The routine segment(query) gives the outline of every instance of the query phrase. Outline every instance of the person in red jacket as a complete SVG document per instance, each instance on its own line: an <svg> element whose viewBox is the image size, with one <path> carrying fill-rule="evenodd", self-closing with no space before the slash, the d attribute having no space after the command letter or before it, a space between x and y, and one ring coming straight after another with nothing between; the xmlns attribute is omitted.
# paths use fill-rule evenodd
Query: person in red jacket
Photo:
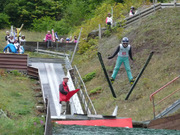
<svg viewBox="0 0 180 135"><path fill-rule="evenodd" d="M69 92L69 88L67 84L67 83L69 79L66 75L64 78L63 76L63 81L59 86L59 101L61 105L61 114L65 114L64 113L66 114L69 106L69 100L66 100L66 97Z"/></svg>

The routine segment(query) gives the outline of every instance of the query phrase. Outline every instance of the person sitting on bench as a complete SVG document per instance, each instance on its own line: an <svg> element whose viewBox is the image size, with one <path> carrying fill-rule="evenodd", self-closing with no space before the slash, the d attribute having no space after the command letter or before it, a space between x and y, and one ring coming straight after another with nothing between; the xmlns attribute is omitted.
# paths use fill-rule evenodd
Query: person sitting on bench
<svg viewBox="0 0 180 135"><path fill-rule="evenodd" d="M52 34L51 36L50 31L48 31L48 34L47 32L45 39L47 49L48 48L51 46L52 42Z"/></svg>

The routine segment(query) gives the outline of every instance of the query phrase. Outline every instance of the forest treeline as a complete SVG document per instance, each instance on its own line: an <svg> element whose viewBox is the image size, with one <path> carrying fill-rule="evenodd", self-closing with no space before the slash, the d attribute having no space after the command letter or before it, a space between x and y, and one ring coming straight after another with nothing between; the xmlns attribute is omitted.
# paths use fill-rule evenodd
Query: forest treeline
<svg viewBox="0 0 180 135"><path fill-rule="evenodd" d="M97 6L103 2L103 0L51 0L1 0L0 3L0 28L3 28L8 26L12 24L16 27L20 27L21 24L24 23L24 28L29 29L31 29L39 31L45 31L48 29L52 28L52 27L57 30L62 34L67 34L73 27L81 24L84 20L92 17L93 15L94 10Z"/></svg>
<svg viewBox="0 0 180 135"><path fill-rule="evenodd" d="M16 27L20 27L21 23L25 24L24 28L33 30L38 31L46 31L53 28L56 31L60 34L66 34L73 30L74 27L79 26L86 20L93 18L95 14L96 8L100 6L104 3L112 3L112 6L117 4L118 3L123 3L128 1L126 0L0 0L0 27L1 29L13 25ZM129 0L129 2L134 2L138 0L136 0Z"/></svg>

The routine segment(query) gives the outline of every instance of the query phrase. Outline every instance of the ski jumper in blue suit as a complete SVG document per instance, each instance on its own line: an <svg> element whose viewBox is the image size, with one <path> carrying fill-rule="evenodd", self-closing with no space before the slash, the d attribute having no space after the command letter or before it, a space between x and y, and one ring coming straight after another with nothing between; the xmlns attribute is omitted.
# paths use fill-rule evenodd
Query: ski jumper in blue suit
<svg viewBox="0 0 180 135"><path fill-rule="evenodd" d="M125 48L121 43L117 48L113 55L107 58L110 59L111 59L118 54L118 56L115 67L113 73L111 77L115 80L116 77L122 63L124 63L125 69L126 70L129 81L130 83L133 79L130 66L129 63L129 58L128 58L129 56L132 61L133 59L132 57L131 46L128 44Z"/></svg>

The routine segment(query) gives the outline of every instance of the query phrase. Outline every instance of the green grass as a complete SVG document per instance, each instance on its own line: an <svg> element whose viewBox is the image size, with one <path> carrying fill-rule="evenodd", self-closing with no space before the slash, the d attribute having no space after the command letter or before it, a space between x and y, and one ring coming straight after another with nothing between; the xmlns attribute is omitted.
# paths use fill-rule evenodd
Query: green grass
<svg viewBox="0 0 180 135"><path fill-rule="evenodd" d="M36 85L36 81L28 78L27 77L20 74L7 73L3 70L1 68L0 81L0 109L1 109L7 114L8 118L5 118L1 117L0 120L0 134L3 135L12 135L10 134L16 135L20 135L39 134L43 134L44 130L43 125L40 121L44 121L44 118L42 117L37 116L37 115L35 107L36 103L36 99L34 96L35 92L33 91L32 87Z"/></svg>
<svg viewBox="0 0 180 135"><path fill-rule="evenodd" d="M136 24L129 28L124 30L121 36L127 36L129 39L133 49L133 56L136 61L130 63L133 76L137 76L141 70L149 54L153 50L155 52L148 66L144 72L138 83L135 88L130 97L127 101L124 100L127 94L130 89L130 84L129 84L124 66L122 66L119 72L113 85L117 98L115 99L113 98L98 59L97 55L93 52L94 56L90 57L92 52L88 52L82 55L76 55L74 63L77 65L82 76L86 75L86 74L95 70L96 72L96 77L91 80L92 81L86 83L86 86L89 91L96 88L96 87L101 86L103 91L98 95L90 96L95 106L96 110L99 114L112 114L113 110L117 104L119 106L118 117L130 117L134 120L142 121L143 120L148 120L153 118L152 102L150 102L149 97L151 93L158 89L171 80L176 77L180 74L180 63L179 65L180 57L180 49L179 45L180 41L179 31L180 17L180 8L173 8L171 9L164 9L149 17ZM102 54L103 59L107 69L109 76L111 76L113 69L115 65L116 59L108 60L107 57L115 51L117 47L121 40L114 34L109 37L105 37L99 41L98 49ZM156 103L165 96L176 90L180 87L180 80L168 87L158 94L155 98ZM157 112L156 113L160 112L179 98L179 92L170 98L156 108Z"/></svg>

